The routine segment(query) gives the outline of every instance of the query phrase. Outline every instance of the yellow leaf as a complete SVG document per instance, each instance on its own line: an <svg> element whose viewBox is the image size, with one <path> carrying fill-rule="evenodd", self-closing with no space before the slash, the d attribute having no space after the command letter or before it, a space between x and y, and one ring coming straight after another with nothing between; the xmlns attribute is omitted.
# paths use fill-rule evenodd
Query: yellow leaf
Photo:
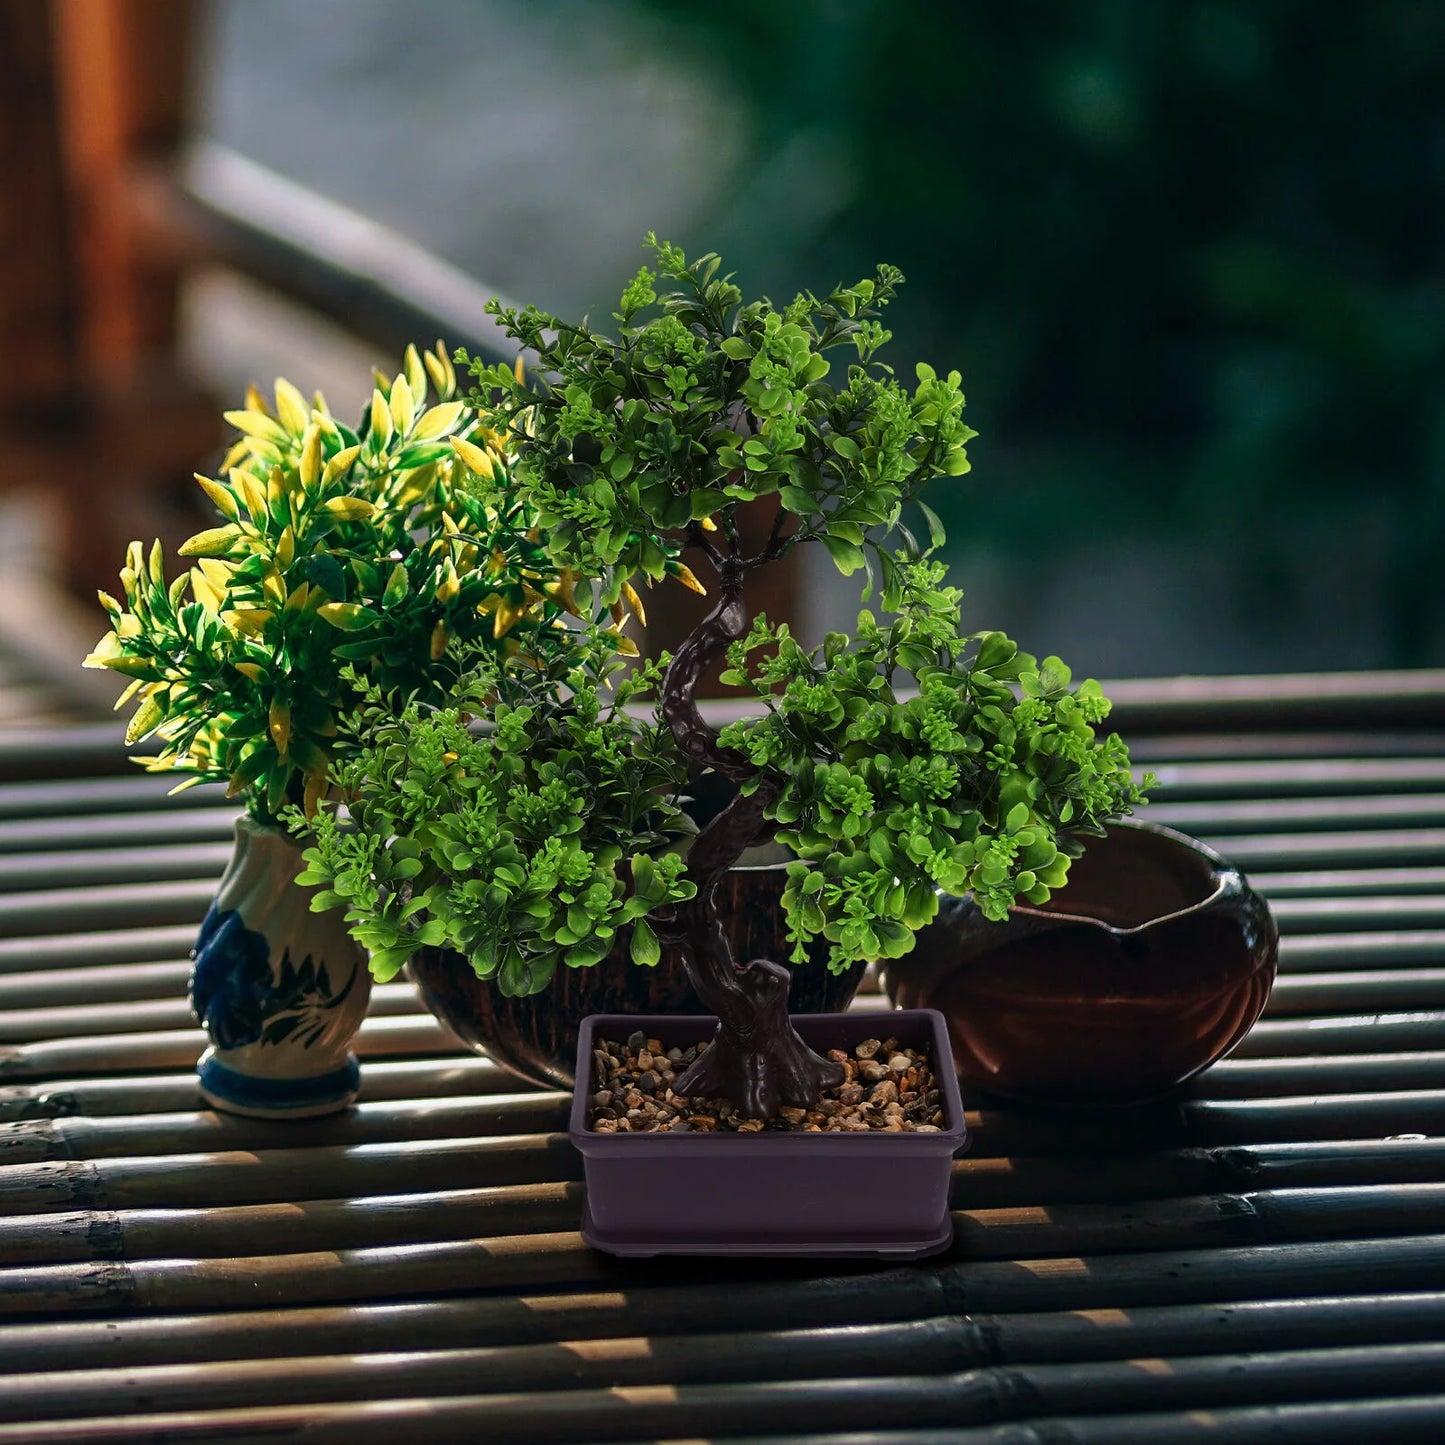
<svg viewBox="0 0 1445 1445"><path fill-rule="evenodd" d="M525 378L524 361L523 357L520 353L515 359L514 368L514 373L516 380L519 385L524 383Z"/></svg>
<svg viewBox="0 0 1445 1445"><path fill-rule="evenodd" d="M619 632L615 634L617 651L623 656L636 657L640 655L639 650L635 642L624 634Z"/></svg>
<svg viewBox="0 0 1445 1445"><path fill-rule="evenodd" d="M327 789L327 772L324 767L312 771L306 775L303 798L303 813L308 818L314 817Z"/></svg>
<svg viewBox="0 0 1445 1445"><path fill-rule="evenodd" d="M246 410L256 412L267 416L271 414L270 409L264 396L254 384L249 384L246 390L244 403Z"/></svg>
<svg viewBox="0 0 1445 1445"><path fill-rule="evenodd" d="M239 507L235 498L229 490L219 482L197 473L195 479L219 512L229 520L235 521L239 515Z"/></svg>
<svg viewBox="0 0 1445 1445"><path fill-rule="evenodd" d="M641 598L630 582L623 582L622 593L623 598L640 623L645 627L647 623L646 613Z"/></svg>
<svg viewBox="0 0 1445 1445"><path fill-rule="evenodd" d="M103 590L99 590L97 595L102 607L109 613L113 615L123 610L119 601Z"/></svg>
<svg viewBox="0 0 1445 1445"><path fill-rule="evenodd" d="M415 344L408 344L403 357L403 372L414 401L424 401L426 390L426 374Z"/></svg>
<svg viewBox="0 0 1445 1445"><path fill-rule="evenodd" d="M126 731L125 740L127 746L134 744L151 733L164 720L165 714L164 706L155 692L151 692L144 700L131 719Z"/></svg>
<svg viewBox="0 0 1445 1445"><path fill-rule="evenodd" d="M283 530L277 542L275 556L277 565L284 570L290 567L295 555L295 533L289 524Z"/></svg>
<svg viewBox="0 0 1445 1445"><path fill-rule="evenodd" d="M322 510L334 518L344 521L357 521L369 519L376 510L375 506L364 498L353 496L333 497L323 504Z"/></svg>
<svg viewBox="0 0 1445 1445"><path fill-rule="evenodd" d="M360 453L360 446L356 445L344 449L335 454L325 466L321 480L323 486L328 486L353 465Z"/></svg>
<svg viewBox="0 0 1445 1445"><path fill-rule="evenodd" d="M465 404L460 401L452 401L432 407L420 417L412 433L412 441L430 440L450 432L456 425L465 410Z"/></svg>
<svg viewBox="0 0 1445 1445"><path fill-rule="evenodd" d="M467 439L453 436L449 440L453 450L473 473L490 480L494 477L495 470L491 455Z"/></svg>
<svg viewBox="0 0 1445 1445"><path fill-rule="evenodd" d="M451 632L444 621L438 621L433 629L430 640L429 653L431 661L437 661L443 656L451 637Z"/></svg>
<svg viewBox="0 0 1445 1445"><path fill-rule="evenodd" d="M232 524L198 533L184 542L178 550L181 556L224 555L228 553L240 537L240 529Z"/></svg>
<svg viewBox="0 0 1445 1445"><path fill-rule="evenodd" d="M232 470L230 475L233 485L239 493L248 515L252 520L261 521L265 519L267 514L266 492L260 481L248 472L238 468Z"/></svg>
<svg viewBox="0 0 1445 1445"><path fill-rule="evenodd" d="M267 600L277 608L284 607L288 595L285 583L279 572L273 567L265 576L262 581L262 591Z"/></svg>
<svg viewBox="0 0 1445 1445"><path fill-rule="evenodd" d="M301 611L307 604L310 594L310 585L306 582L302 582L291 592L285 602L284 611L290 613Z"/></svg>
<svg viewBox="0 0 1445 1445"><path fill-rule="evenodd" d="M373 393L370 410L370 428L368 440L377 448L384 448L392 437L392 417L386 398L378 388Z"/></svg>
<svg viewBox="0 0 1445 1445"><path fill-rule="evenodd" d="M407 434L415 417L415 404L410 387L405 375L398 375L391 388L390 397L390 411L397 433L403 436Z"/></svg>
<svg viewBox="0 0 1445 1445"><path fill-rule="evenodd" d="M711 516L705 516L700 521L701 529L707 532L715 532L718 530L716 522Z"/></svg>
<svg viewBox="0 0 1445 1445"><path fill-rule="evenodd" d="M452 562L449 558L444 565L442 579L436 589L436 597L439 602L448 602L457 595L460 589L460 583Z"/></svg>
<svg viewBox="0 0 1445 1445"><path fill-rule="evenodd" d="M299 479L303 488L307 490L314 490L321 477L321 432L319 427L313 423L307 430L303 442L298 471Z"/></svg>
<svg viewBox="0 0 1445 1445"><path fill-rule="evenodd" d="M117 634L110 630L97 644L93 651L87 655L82 664L84 668L99 669L108 667L112 659L122 656L124 652Z"/></svg>
<svg viewBox="0 0 1445 1445"><path fill-rule="evenodd" d="M284 378L277 378L275 382L276 416L287 432L300 437L308 426L309 410L303 396L295 386Z"/></svg>
<svg viewBox="0 0 1445 1445"><path fill-rule="evenodd" d="M493 636L499 638L505 636L526 613L526 608L514 606L500 597L493 615Z"/></svg>
<svg viewBox="0 0 1445 1445"><path fill-rule="evenodd" d="M437 339L434 352L428 352L425 357L425 365L436 389L440 400L445 401L450 399L456 388L456 377L443 340Z"/></svg>
<svg viewBox="0 0 1445 1445"><path fill-rule="evenodd" d="M707 595L707 590L687 566L681 563L669 564L668 571L687 588L701 595Z"/></svg>
<svg viewBox="0 0 1445 1445"><path fill-rule="evenodd" d="M245 608L231 610L221 614L221 620L238 633L245 636L254 636L260 634L273 619L276 614L269 608Z"/></svg>
<svg viewBox="0 0 1445 1445"><path fill-rule="evenodd" d="M266 679L266 672L260 664L253 662L240 662L233 664L236 671L249 680L257 684L263 683Z"/></svg>
<svg viewBox="0 0 1445 1445"><path fill-rule="evenodd" d="M286 430L263 411L249 410L226 411L223 415L226 421L246 436L274 443L285 443L288 439Z"/></svg>
<svg viewBox="0 0 1445 1445"><path fill-rule="evenodd" d="M214 586L206 575L199 567L191 568L190 579L192 590L198 602L211 614L218 614L224 603L224 594Z"/></svg>
<svg viewBox="0 0 1445 1445"><path fill-rule="evenodd" d="M225 561L212 558L201 558L197 565L212 587L224 592L229 589L234 575L234 568Z"/></svg>
<svg viewBox="0 0 1445 1445"><path fill-rule="evenodd" d="M289 705L276 698L270 705L268 719L269 731L279 753L284 757L287 751L291 737L291 711Z"/></svg>

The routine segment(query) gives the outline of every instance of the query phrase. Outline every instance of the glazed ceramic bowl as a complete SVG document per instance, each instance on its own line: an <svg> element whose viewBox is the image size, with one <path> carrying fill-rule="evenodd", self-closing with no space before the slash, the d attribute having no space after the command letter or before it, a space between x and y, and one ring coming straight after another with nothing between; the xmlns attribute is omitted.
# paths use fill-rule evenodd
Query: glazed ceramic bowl
<svg viewBox="0 0 1445 1445"><path fill-rule="evenodd" d="M1236 869L1206 846L1168 828L1126 821L1110 825L1107 838L1088 839L1085 854L1071 865L1069 881L1044 908L1017 907L1003 923L986 921L971 899L942 898L938 919L919 934L914 952L887 965L883 981L891 999L903 1008L935 1007L944 1014L960 1077L984 1090L1008 1097L1053 1104L1135 1103L1165 1094L1230 1051L1261 1015L1275 975L1279 933L1267 906Z"/></svg>

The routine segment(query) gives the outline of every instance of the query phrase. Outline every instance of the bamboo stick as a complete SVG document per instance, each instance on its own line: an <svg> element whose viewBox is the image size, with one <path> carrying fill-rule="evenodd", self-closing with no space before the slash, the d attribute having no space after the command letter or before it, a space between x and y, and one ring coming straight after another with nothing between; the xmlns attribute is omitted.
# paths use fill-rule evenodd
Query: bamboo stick
<svg viewBox="0 0 1445 1445"><path fill-rule="evenodd" d="M201 1152L313 1145L347 1146L407 1139L454 1138L458 1132L489 1137L561 1130L566 1125L571 1096L531 1090L525 1093L486 1095L442 1100L360 1104L333 1115L294 1120L258 1119L212 1111L100 1119L72 1118L30 1120L0 1125L0 1165L22 1165L55 1160L161 1156Z"/></svg>
<svg viewBox="0 0 1445 1445"><path fill-rule="evenodd" d="M1435 894L1445 890L1445 866L1422 865L1417 867L1327 869L1321 868L1288 872L1250 872L1251 885L1269 900L1300 897L1348 895L1352 897L1367 895L1412 893Z"/></svg>
<svg viewBox="0 0 1445 1445"><path fill-rule="evenodd" d="M1228 1058L1215 1064L1187 1086L1190 1097L1212 1099L1259 1099L1273 1096L1302 1094L1323 1088L1332 1093L1445 1089L1445 1051L1252 1059Z"/></svg>
<svg viewBox="0 0 1445 1445"><path fill-rule="evenodd" d="M0 939L0 975L22 973L34 969L83 968L133 962L171 961L187 956L196 939L196 927L194 926L142 927L128 930Z"/></svg>
<svg viewBox="0 0 1445 1445"><path fill-rule="evenodd" d="M58 780L46 779L0 784L0 819L91 816L118 812L133 813L143 810L217 808L222 801L219 787L197 787L171 797L177 778L164 776L132 775L124 776Z"/></svg>
<svg viewBox="0 0 1445 1445"><path fill-rule="evenodd" d="M1413 1051L1435 1051L1445 1047L1445 1010L1425 1010L1397 1013L1369 1013L1320 1020L1266 1020L1256 1024L1230 1056L1249 1059L1286 1056Z"/></svg>
<svg viewBox="0 0 1445 1445"><path fill-rule="evenodd" d="M950 1403L957 1423L1099 1408L1127 1399L1137 1410L1345 1397L1365 1388L1386 1392L1407 1388L1445 1362L1445 1345L1440 1342L1232 1355L963 1369L957 1333L945 1321L836 1330L755 1332L673 1338L638 1336L608 1341L605 1348L590 1348L587 1340L544 1345L255 1361L202 1372L187 1368L142 1370L120 1385L105 1372L88 1371L33 1377L0 1406L6 1421L75 1418L76 1407L87 1402L112 1410L119 1406L151 1412L214 1411L404 1397L469 1400L481 1419L488 1398L501 1410L507 1400L536 1393L561 1409L570 1393L672 1386L682 1396L722 1385L730 1405L750 1405L753 1385L803 1378L822 1387L848 1380L876 1380L878 1389L853 1397L863 1410L894 1403L894 1382L910 1382L926 1393L922 1410L908 1409L907 1419L946 1419ZM506 1390L486 1397L477 1388L491 1381L506 1383Z"/></svg>
<svg viewBox="0 0 1445 1445"><path fill-rule="evenodd" d="M186 1069L192 1067L207 1043L203 1030L192 1029L108 1035L92 1039L62 1039L33 1042L0 1049L0 1085L54 1077L94 1075L109 1076L121 1072L153 1072L158 1069ZM462 1051L461 1042L429 1014L364 1019L357 1036L356 1049L361 1058L390 1055L445 1054Z"/></svg>
<svg viewBox="0 0 1445 1445"><path fill-rule="evenodd" d="M335 1198L399 1191L551 1182L581 1178L581 1159L564 1134L421 1140L347 1146L321 1146L205 1153L110 1160L63 1160L11 1166L0 1172L0 1216L84 1209L159 1208L285 1202L295 1197L298 1179L317 1197Z"/></svg>
<svg viewBox="0 0 1445 1445"><path fill-rule="evenodd" d="M1238 761L1260 761L1268 759L1324 759L1434 757L1445 755L1445 734L1433 731L1369 730L1328 730L1273 732L1231 730L1223 733L1134 733L1128 738L1132 759L1152 767L1155 762Z"/></svg>
<svg viewBox="0 0 1445 1445"><path fill-rule="evenodd" d="M1415 963L1433 965L1445 962L1445 930L1381 931L1304 935L1280 939L1279 961L1281 973L1347 971L1363 966L1399 967Z"/></svg>
<svg viewBox="0 0 1445 1445"><path fill-rule="evenodd" d="M126 1002L185 996L191 965L189 959L178 959L63 969L49 969L0 975L0 1019L9 1010L64 1007L85 1004Z"/></svg>
<svg viewBox="0 0 1445 1445"><path fill-rule="evenodd" d="M186 997L186 985L184 981L174 997L121 1000L91 1006L70 1004L47 1007L15 1008L0 1014L0 1044L13 1044L46 1039L72 1039L130 1033L184 1029L195 1024L195 1016ZM424 1008L413 984L405 982L373 987L367 1016L377 1018L424 1014Z"/></svg>
<svg viewBox="0 0 1445 1445"><path fill-rule="evenodd" d="M84 1421L0 1425L0 1439L24 1439L36 1445L103 1439L213 1439L233 1442L303 1435L309 1441L489 1438L529 1445L686 1435L740 1438L782 1428L791 1442L826 1431L848 1431L843 1439L857 1441L859 1430L931 1427L927 1439L1017 1445L1032 1441L1131 1442L1221 1437L1214 1411L1204 1420L1198 1411L1213 1406L1232 1413L1244 1429L1235 1439L1337 1440L1350 1438L1340 1427L1367 1419L1392 1423L1391 1440L1430 1439L1420 1431L1432 1417L1437 1432L1445 1396L1411 1396L1409 1351L1381 1350L1321 1351L1295 1357L1223 1357L1091 1367L1087 1372L1056 1366L929 1375L592 1388L186 1411ZM1059 1416L1060 1409L1096 1410L1118 1403L1121 1387L1145 1414ZM1307 1399L1287 1406L1273 1403L1284 1390L1296 1390ZM1374 1390L1384 1400L1356 1401L1349 1394ZM1001 1418L1022 1421L1024 1432L992 1424ZM1039 1434L1026 1423L1041 1414Z"/></svg>
<svg viewBox="0 0 1445 1445"><path fill-rule="evenodd" d="M1293 974L1277 979L1264 1013L1266 1019L1316 1017L1373 1008L1391 1012L1445 1007L1445 967L1404 970L1343 971L1317 974Z"/></svg>
<svg viewBox="0 0 1445 1445"><path fill-rule="evenodd" d="M400 1343L419 1352L629 1338L641 1319L653 1339L712 1331L884 1326L883 1334L946 1331L959 1366L1125 1359L1144 1354L1172 1356L1258 1349L1302 1349L1357 1344L1362 1337L1379 1344L1439 1339L1445 1318L1445 1291L1020 1314L949 1313L956 1267L935 1273L911 1269L750 1284L711 1294L703 1314L694 1290L682 1286L539 1296L480 1296L380 1305L0 1325L0 1365L18 1386L30 1372L85 1390L91 1376L118 1387L117 1369L148 1368L151 1388L160 1389L166 1368L216 1362L201 1378L224 1381L231 1362L392 1350Z"/></svg>
<svg viewBox="0 0 1445 1445"><path fill-rule="evenodd" d="M1213 835L1210 844L1237 864L1248 869L1320 866L1335 866L1414 862L1428 864L1445 859L1445 830L1403 827L1394 829L1364 829L1281 834Z"/></svg>
<svg viewBox="0 0 1445 1445"><path fill-rule="evenodd" d="M238 810L233 804L218 806L184 808L173 811L152 811L0 820L0 855L31 854L82 847L93 842L98 835L124 846L164 846L225 842L231 839Z"/></svg>
<svg viewBox="0 0 1445 1445"><path fill-rule="evenodd" d="M620 1280L637 1287L661 1281L693 1284L703 1313L710 1293L736 1283L807 1270L806 1263L731 1261L725 1286L710 1260L615 1261L588 1249L577 1234L563 1232L392 1247L213 1260L172 1259L34 1266L0 1270L0 1307L17 1317L144 1310L209 1310L401 1300L479 1290L527 1292ZM971 1262L960 1268L969 1309L999 1310L1120 1308L1232 1298L1300 1297L1363 1290L1439 1289L1445 1282L1445 1236L1432 1235L1057 1258ZM946 1260L956 1261L964 1245L956 1241Z"/></svg>
<svg viewBox="0 0 1445 1445"><path fill-rule="evenodd" d="M1295 933L1348 932L1376 924L1409 928L1437 927L1445 922L1445 896L1396 895L1341 898L1294 898L1271 901L1271 909L1281 929Z"/></svg>
<svg viewBox="0 0 1445 1445"><path fill-rule="evenodd" d="M0 1088L0 1122L78 1116L95 1118L195 1111L204 1108L193 1069L184 1072L133 1077L65 1079ZM529 1087L488 1059L474 1055L460 1055L455 1058L388 1061L370 1060L362 1074L360 1102L427 1100L477 1094L512 1093Z"/></svg>
<svg viewBox="0 0 1445 1445"><path fill-rule="evenodd" d="M1334 797L1362 794L1424 792L1445 788L1445 756L1421 756L1405 758L1319 758L1277 757L1264 760L1200 760L1162 761L1151 767L1158 781L1150 793L1152 812L1153 800L1181 801L1316 796Z"/></svg>
<svg viewBox="0 0 1445 1445"><path fill-rule="evenodd" d="M174 925L198 926L215 896L217 879L210 877L157 883L104 885L82 889L50 889L0 895L0 936L12 937L67 933L76 928L88 931Z"/></svg>
<svg viewBox="0 0 1445 1445"><path fill-rule="evenodd" d="M225 841L207 843L76 849L35 853L0 855L0 893L74 888L126 883L165 881L175 878L220 878L232 855L232 844Z"/></svg>
<svg viewBox="0 0 1445 1445"><path fill-rule="evenodd" d="M0 1219L0 1261L9 1266L129 1259L258 1257L455 1241L478 1233L520 1235L577 1229L582 1199L576 1185L557 1184L484 1189L459 1189L203 1209L58 1212ZM1424 1184L1277 1190L1107 1203L955 1209L956 1246L972 1260L1035 1257L1068 1251L1112 1253L1204 1247L1211 1244L1266 1244L1344 1237L1366 1238L1426 1231L1442 1217L1445 1184Z"/></svg>
<svg viewBox="0 0 1445 1445"><path fill-rule="evenodd" d="M1149 820L1204 837L1233 833L1244 834L1306 832L1317 829L1335 832L1345 822L1377 828L1438 828L1445 823L1445 794L1433 793L1341 798L1309 799L1271 798L1237 802L1167 803L1148 805Z"/></svg>

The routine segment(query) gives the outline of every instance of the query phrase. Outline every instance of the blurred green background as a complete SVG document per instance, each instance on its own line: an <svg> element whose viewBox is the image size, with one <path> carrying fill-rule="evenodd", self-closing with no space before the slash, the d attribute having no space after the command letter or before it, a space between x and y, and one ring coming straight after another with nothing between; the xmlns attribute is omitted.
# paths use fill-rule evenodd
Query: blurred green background
<svg viewBox="0 0 1445 1445"><path fill-rule="evenodd" d="M692 250L718 249L747 291L821 290L892 260L910 279L891 319L900 370L919 357L963 372L977 439L971 475L933 488L972 622L1008 628L1032 651L1061 651L1079 671L1107 675L1445 665L1440 542L1445 529L1445 216L1445 4L1430 0L1325 5L1293 0L1028 0L1005 5L904 0L465 0L212 0L207 17L203 131L409 234L511 298L606 316L650 226ZM810 569L808 630L849 619L857 596L825 567Z"/></svg>

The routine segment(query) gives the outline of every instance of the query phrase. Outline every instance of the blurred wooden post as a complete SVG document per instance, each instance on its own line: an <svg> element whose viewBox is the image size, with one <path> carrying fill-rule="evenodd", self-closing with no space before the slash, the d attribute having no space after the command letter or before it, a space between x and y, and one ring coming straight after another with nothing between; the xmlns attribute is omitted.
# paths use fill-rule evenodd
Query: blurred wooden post
<svg viewBox="0 0 1445 1445"><path fill-rule="evenodd" d="M146 167L171 155L184 137L193 10L192 0L0 0L0 155L7 183L0 197L0 343L10 361L1 409L8 425L0 451L0 484L41 494L54 514L61 579L79 594L112 582L128 537L174 531L164 496L200 462L216 438L213 409L180 374L175 355L180 256L146 220Z"/></svg>

